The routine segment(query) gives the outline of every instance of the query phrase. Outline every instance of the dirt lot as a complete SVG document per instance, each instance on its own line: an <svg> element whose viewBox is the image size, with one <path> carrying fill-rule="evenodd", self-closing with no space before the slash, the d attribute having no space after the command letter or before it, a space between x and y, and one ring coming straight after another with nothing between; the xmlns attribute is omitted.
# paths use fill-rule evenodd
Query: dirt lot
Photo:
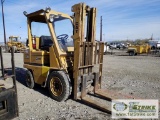
<svg viewBox="0 0 160 120"><path fill-rule="evenodd" d="M129 56L123 55L121 53L114 55L104 55L103 76L103 87L108 88L115 91L129 95L133 95L139 97L139 98L158 99L160 98L160 57L149 56L143 55L145 56ZM68 119L66 120L83 119L110 119L110 116L106 113L102 112L70 99L65 102L59 103L50 98L46 88L37 87L33 90L26 87L24 82L25 80L25 71L21 68L23 68L23 54L19 53L15 53L15 58L17 79L19 110L19 117L14 119L15 120L35 119L37 120L64 119L62 120ZM10 56L9 52L4 54L5 63L5 67L9 68L10 66L9 61L10 63ZM10 79L6 80L6 85L10 85Z"/></svg>

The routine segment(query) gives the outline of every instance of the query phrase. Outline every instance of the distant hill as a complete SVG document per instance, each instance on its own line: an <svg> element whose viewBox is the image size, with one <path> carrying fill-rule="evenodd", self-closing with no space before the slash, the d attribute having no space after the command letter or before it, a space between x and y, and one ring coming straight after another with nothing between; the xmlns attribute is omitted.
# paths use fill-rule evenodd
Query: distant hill
<svg viewBox="0 0 160 120"><path fill-rule="evenodd" d="M0 45L4 45L4 42L0 42Z"/></svg>

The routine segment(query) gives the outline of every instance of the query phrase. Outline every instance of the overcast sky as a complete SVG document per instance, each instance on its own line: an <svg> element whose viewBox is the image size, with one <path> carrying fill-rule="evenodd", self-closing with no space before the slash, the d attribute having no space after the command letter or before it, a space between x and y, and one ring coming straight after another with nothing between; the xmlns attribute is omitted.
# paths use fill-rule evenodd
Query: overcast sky
<svg viewBox="0 0 160 120"><path fill-rule="evenodd" d="M43 9L49 6L51 9L62 12L72 15L71 8L71 6L75 4L80 2L84 2L87 4L92 7L96 7L98 9L97 22L97 37L95 38L99 39L100 23L100 16L103 16L103 39L105 39L105 41L111 40L130 39L135 39L150 38L152 34L155 39L156 39L160 38L160 0L5 0L4 5L5 19L6 31L7 39L9 35L21 36L22 40L25 40L27 37L27 32L26 17L23 15L23 11L27 11L28 13L41 9ZM0 41L3 41L3 34L2 19L1 17L0 28ZM2 17L2 12L0 9L0 13Z"/></svg>

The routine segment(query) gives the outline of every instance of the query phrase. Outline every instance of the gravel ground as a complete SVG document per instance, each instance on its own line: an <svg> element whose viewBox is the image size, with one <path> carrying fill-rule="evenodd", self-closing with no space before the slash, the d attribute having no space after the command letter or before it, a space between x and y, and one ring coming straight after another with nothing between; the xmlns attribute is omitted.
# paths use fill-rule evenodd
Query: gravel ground
<svg viewBox="0 0 160 120"><path fill-rule="evenodd" d="M104 55L103 75L102 80L103 78L103 87L120 93L124 93L127 95L132 95L136 96L140 98L155 99L160 99L160 57L149 56L143 55L145 56L128 56L124 54L119 53L115 55ZM26 87L24 82L25 78L25 71L21 68L23 68L23 54L19 53L15 53L15 58L17 81L18 96L19 112L19 116L13 120L23 120L27 119L44 120L50 120L55 119L53 120L61 119L59 120L89 119L94 120L101 119L99 120L106 119L110 119L110 115L106 113L97 110L83 104L70 99L65 102L60 102L62 103L57 102L50 98L47 89L37 86L34 90ZM5 68L10 68L10 53L4 53L4 60ZM7 78L6 82L6 86L10 84L11 80Z"/></svg>

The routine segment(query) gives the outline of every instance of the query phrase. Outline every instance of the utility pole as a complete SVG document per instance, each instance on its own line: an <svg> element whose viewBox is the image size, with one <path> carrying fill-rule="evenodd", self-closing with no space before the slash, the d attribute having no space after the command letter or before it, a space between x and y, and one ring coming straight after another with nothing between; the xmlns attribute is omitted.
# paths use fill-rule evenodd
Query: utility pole
<svg viewBox="0 0 160 120"><path fill-rule="evenodd" d="M6 46L6 38L5 25L4 15L3 4L5 0L1 0L2 10L2 16L3 26L4 34L4 38L5 48Z"/></svg>
<svg viewBox="0 0 160 120"><path fill-rule="evenodd" d="M153 40L153 32L150 39Z"/></svg>
<svg viewBox="0 0 160 120"><path fill-rule="evenodd" d="M103 34L103 38L104 36L103 40L105 41L105 34Z"/></svg>
<svg viewBox="0 0 160 120"><path fill-rule="evenodd" d="M100 41L102 41L102 17L101 15L100 22Z"/></svg>

